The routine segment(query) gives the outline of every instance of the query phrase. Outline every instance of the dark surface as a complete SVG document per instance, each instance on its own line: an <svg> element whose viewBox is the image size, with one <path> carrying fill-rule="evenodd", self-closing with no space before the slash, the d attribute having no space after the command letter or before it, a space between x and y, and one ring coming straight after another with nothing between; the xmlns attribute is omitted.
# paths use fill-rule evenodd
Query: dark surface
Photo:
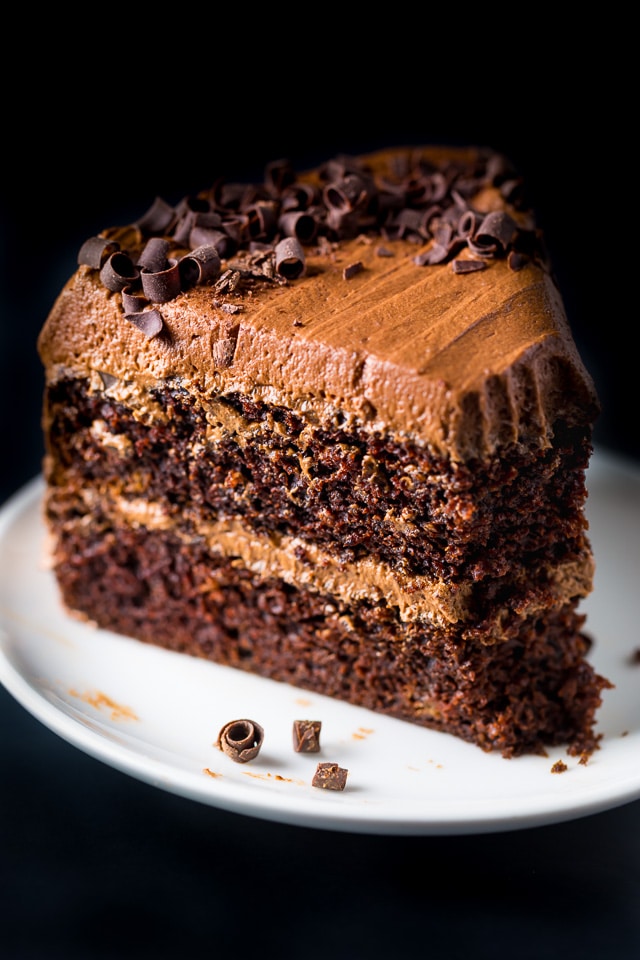
<svg viewBox="0 0 640 960"><path fill-rule="evenodd" d="M640 955L640 802L562 825L484 836L411 838L351 835L289 827L218 811L147 786L84 755L36 722L5 691L0 691L0 953L5 960L261 956L314 958L441 957L464 960L499 957L634 960ZM125 222L145 209L157 193L175 201L188 189L208 184L217 172L260 172L265 160L287 155L302 165L329 154L404 142L482 142L507 151L529 177L578 342L599 387L603 408L596 440L625 455L640 458L640 430L628 430L628 410L636 417L635 358L626 341L627 289L615 221L624 198L613 199L604 165L628 154L614 118L597 62L573 70L566 84L530 75L530 62L488 59L476 36L467 56L449 49L447 67L410 79L393 111L382 105L380 84L360 89L355 101L326 83L332 60L327 51L292 85L267 84L263 97L203 110L205 91L189 74L173 102L146 77L132 81L98 59L77 65L67 84L58 77L59 56L35 103L14 90L4 124L15 127L28 105L30 122L6 153L2 187L0 358L0 503L40 470L40 371L35 349L36 335L85 238L109 222ZM202 128L211 123L208 151L174 154L158 132L161 116L181 118L181 111L194 111ZM81 78L89 88L90 114L76 108ZM229 67L214 61L213 88L229 80ZM251 123L242 125L236 117L251 102ZM616 150L602 155L596 146L615 139ZM546 68L554 55L545 45L538 51ZM608 238L602 255L596 241L606 226ZM585 136L595 152L582 151ZM237 47L245 65L251 54ZM265 58L250 61L258 72ZM451 74L465 77L452 87Z"/></svg>

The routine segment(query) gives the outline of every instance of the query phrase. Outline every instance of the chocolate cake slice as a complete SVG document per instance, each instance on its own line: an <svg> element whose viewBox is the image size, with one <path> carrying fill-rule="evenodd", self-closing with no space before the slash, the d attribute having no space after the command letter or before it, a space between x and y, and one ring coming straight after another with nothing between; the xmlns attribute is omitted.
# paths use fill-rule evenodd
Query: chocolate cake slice
<svg viewBox="0 0 640 960"><path fill-rule="evenodd" d="M581 360L520 179L507 160L486 149L425 147L387 150L361 157L337 157L301 175L284 160L269 165L260 184L220 182L174 206L159 197L135 224L107 229L82 245L77 270L61 292L38 339L45 371L46 515L53 542L53 564L65 606L101 627L447 732L508 757L564 744L572 754L596 748L595 717L608 681L593 670L580 602L592 590L594 566L585 517L585 476L599 404L593 383Z"/></svg>

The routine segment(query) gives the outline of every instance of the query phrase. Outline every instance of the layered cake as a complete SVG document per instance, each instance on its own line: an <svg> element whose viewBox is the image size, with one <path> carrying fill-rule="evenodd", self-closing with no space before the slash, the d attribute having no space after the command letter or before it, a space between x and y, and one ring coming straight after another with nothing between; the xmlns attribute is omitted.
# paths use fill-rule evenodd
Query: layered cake
<svg viewBox="0 0 640 960"><path fill-rule="evenodd" d="M433 728L510 757L564 744L572 755L597 747L596 717L607 682L589 663L590 640L579 605L592 589L594 565L585 516L585 477L599 405L594 385L578 353L522 181L506 159L487 149L423 147L331 158L314 170L298 174L286 160L269 164L260 183L219 182L174 204L158 197L134 224L106 229L82 245L77 269L57 298L38 341L45 372L46 516L52 539L52 562L65 608L102 628L339 699L406 721Z"/></svg>

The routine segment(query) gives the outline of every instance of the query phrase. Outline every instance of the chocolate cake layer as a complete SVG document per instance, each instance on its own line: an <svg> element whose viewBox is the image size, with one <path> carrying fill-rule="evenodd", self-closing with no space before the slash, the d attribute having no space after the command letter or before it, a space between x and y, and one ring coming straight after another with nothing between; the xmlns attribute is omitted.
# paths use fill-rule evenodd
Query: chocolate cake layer
<svg viewBox="0 0 640 960"><path fill-rule="evenodd" d="M260 185L220 184L173 207L159 198L136 224L108 229L82 246L77 271L61 291L38 341L45 372L46 512L61 597L69 609L110 630L345 700L402 719L434 727L510 757L564 742L574 754L596 748L595 716L608 682L593 671L579 603L592 589L594 567L585 516L586 477L599 398L577 351L535 220L523 201L522 185L507 161L484 149L413 148L333 161L298 178L286 163L273 164Z"/></svg>

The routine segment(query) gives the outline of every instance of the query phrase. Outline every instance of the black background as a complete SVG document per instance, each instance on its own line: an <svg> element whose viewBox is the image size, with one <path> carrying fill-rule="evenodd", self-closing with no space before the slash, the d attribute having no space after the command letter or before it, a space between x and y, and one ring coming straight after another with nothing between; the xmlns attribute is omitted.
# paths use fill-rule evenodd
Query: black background
<svg viewBox="0 0 640 960"><path fill-rule="evenodd" d="M552 17L539 31L497 21L483 34L453 13L446 27L430 19L416 25L408 11L386 11L383 23L330 10L308 28L297 9L272 12L276 28L267 34L257 27L248 46L240 21L224 24L192 11L188 24L165 20L163 42L152 44L144 23L132 31L128 16L103 47L80 19L74 42L61 42L67 26L56 20L56 40L46 56L24 47L23 80L7 83L2 191L0 358L0 504L41 469L39 424L42 378L34 340L85 238L109 223L127 222L145 210L157 193L173 201L223 175L256 177L269 159L288 156L301 168L339 152L352 153L396 143L482 143L507 152L528 179L580 348L599 389L603 408L595 440L622 456L640 460L633 337L637 311L630 300L635 254L623 238L630 196L631 133L618 57L601 70L612 41L602 23L559 35ZM428 956L455 958L636 958L640 952L640 802L562 825L468 837L369 837L289 827L211 809L142 784L82 754L45 729L2 691L0 695L0 951L5 958L153 958L274 954L295 958ZM294 30L280 36L284 18ZM49 25L38 24L41 43Z"/></svg>

